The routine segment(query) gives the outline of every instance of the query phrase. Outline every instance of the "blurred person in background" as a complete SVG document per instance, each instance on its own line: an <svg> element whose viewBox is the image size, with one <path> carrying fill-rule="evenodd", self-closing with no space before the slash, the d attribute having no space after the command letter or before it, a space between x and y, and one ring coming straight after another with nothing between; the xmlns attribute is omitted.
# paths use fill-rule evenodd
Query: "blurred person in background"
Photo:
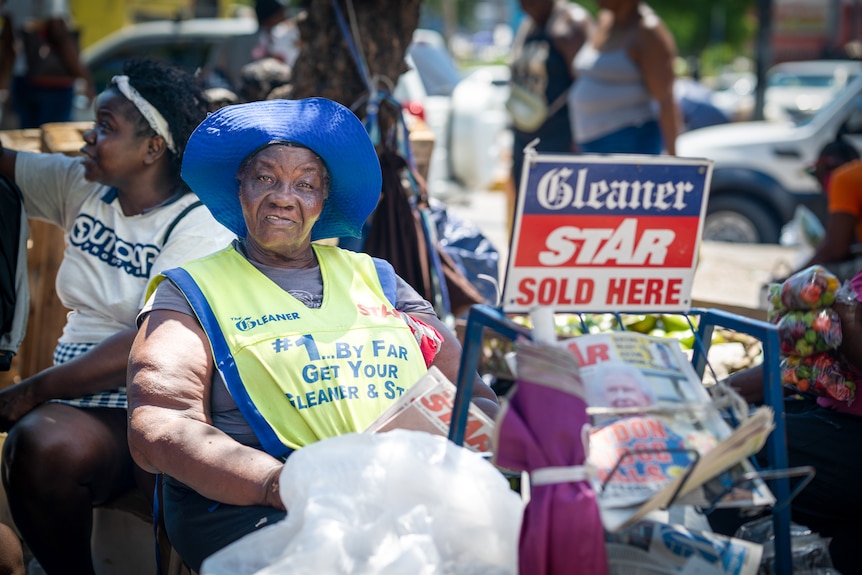
<svg viewBox="0 0 862 575"><path fill-rule="evenodd" d="M599 12L595 31L574 58L574 70L578 78L569 95L568 107L577 149L584 153L598 153L675 154L675 143L682 126L681 113L674 95L676 45L672 35L657 14L646 4L637 0L598 0Z"/></svg>
<svg viewBox="0 0 862 575"><path fill-rule="evenodd" d="M520 0L520 6L525 14L517 30L512 49L511 72L511 84L539 98L547 109L547 115L541 125L532 129L519 125L518 118L513 114L513 129L512 174L508 191L510 225L516 204L516 194L520 186L523 163L523 148L538 137L537 151L568 153L572 151L572 139L566 95L575 79L571 64L575 55L589 36L592 21L587 11L579 5L562 0Z"/></svg>
<svg viewBox="0 0 862 575"><path fill-rule="evenodd" d="M299 54L299 44L300 38L299 31L293 18L289 17L284 2L280 0L255 0L255 11L259 27L258 42L251 54L253 61L268 57L280 60L289 66L293 65Z"/></svg>
<svg viewBox="0 0 862 575"><path fill-rule="evenodd" d="M241 68L240 75L239 97L242 102L249 102L267 99L267 97L273 89L289 84L292 77L292 70L290 66L277 58L265 57L248 63Z"/></svg>
<svg viewBox="0 0 862 575"><path fill-rule="evenodd" d="M827 218L823 237L812 256L797 269L801 270L813 265L822 265L841 280L848 280L862 270L862 191L862 162L858 151L840 136L835 140L826 144L820 153L812 171L814 176L819 181L827 199Z"/></svg>
<svg viewBox="0 0 862 575"><path fill-rule="evenodd" d="M69 10L65 0L5 0L0 7L0 15L3 19L3 28L0 34L0 91L6 91L18 120L18 128L36 128L45 123L71 121L75 82L78 78L85 82L85 93L91 101L95 95L91 74L81 62L77 38L71 27Z"/></svg>
<svg viewBox="0 0 862 575"><path fill-rule="evenodd" d="M229 89L221 87L212 87L204 90L204 94L207 104L207 112L214 112L227 105L239 103L239 97L236 93Z"/></svg>

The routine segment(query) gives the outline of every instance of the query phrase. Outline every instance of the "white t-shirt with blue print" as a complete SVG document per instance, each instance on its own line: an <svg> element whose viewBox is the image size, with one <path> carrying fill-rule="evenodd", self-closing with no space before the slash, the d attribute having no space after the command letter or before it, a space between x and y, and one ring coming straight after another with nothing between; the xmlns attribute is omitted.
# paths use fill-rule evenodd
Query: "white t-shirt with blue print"
<svg viewBox="0 0 862 575"><path fill-rule="evenodd" d="M95 344L120 331L135 326L135 319L144 302L145 290L150 279L162 271L222 249L232 241L234 234L215 221L206 206L191 209L174 227L166 244L162 245L165 234L179 214L198 198L190 193L139 215L125 216L112 188L85 180L80 159L63 155L18 152L15 179L23 193L28 216L54 223L64 229L66 245L56 282L57 294L62 304L70 310L59 344L81 349L83 344ZM68 360L69 353L58 354Z"/></svg>

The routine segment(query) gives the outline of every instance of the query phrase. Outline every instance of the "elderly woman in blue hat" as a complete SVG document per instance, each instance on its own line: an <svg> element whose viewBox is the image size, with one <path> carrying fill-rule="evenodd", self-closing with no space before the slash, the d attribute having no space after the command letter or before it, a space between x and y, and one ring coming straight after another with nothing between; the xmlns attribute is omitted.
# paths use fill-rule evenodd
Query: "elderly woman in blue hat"
<svg viewBox="0 0 862 575"><path fill-rule="evenodd" d="M283 462L292 451L325 438L362 430L434 364L455 381L461 349L456 338L435 315L432 306L398 276L387 262L321 243L319 239L357 235L378 201L382 182L378 157L362 123L346 107L321 97L302 100L271 100L228 106L210 115L192 134L184 156L182 176L216 218L239 237L225 250L166 272L150 284L152 294L139 317L140 330L131 353L129 375L129 442L136 461L148 471L164 474L163 499L168 537L185 562L196 571L207 556L251 531L282 519L285 513L277 485ZM473 393L475 404L493 416L498 406L494 392L477 379Z"/></svg>

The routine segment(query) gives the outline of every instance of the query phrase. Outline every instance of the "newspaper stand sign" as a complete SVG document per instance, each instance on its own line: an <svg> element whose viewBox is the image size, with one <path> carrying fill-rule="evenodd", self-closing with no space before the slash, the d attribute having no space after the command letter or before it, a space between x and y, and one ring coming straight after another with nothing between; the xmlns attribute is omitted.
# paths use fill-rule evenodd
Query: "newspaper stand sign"
<svg viewBox="0 0 862 575"><path fill-rule="evenodd" d="M712 170L712 161L665 156L540 154L527 148L501 305L506 313L524 313L543 307L558 312L685 312L691 309L691 292Z"/></svg>

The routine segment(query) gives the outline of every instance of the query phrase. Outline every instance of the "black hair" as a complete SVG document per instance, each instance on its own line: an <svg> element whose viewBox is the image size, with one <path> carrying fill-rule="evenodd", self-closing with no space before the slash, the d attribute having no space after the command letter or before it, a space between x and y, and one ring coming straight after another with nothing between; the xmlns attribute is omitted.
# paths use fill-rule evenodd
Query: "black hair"
<svg viewBox="0 0 862 575"><path fill-rule="evenodd" d="M278 0L256 0L255 5L255 10L256 16L259 26L263 26L270 19L277 14L285 14L285 7L284 3Z"/></svg>
<svg viewBox="0 0 862 575"><path fill-rule="evenodd" d="M819 157L828 158L844 163L860 158L860 154L855 147L840 136L834 140L826 144L820 152Z"/></svg>
<svg viewBox="0 0 862 575"><path fill-rule="evenodd" d="M851 161L860 159L860 154L856 148L839 135L836 139L826 144L821 150L811 171L821 184L825 185L826 178L837 168Z"/></svg>
<svg viewBox="0 0 862 575"><path fill-rule="evenodd" d="M207 112L207 103L202 84L199 79L182 69L162 61L151 58L132 58L124 63L123 73L129 77L129 84L145 99L160 112L167 122L176 148L176 152L167 151L171 158L172 170L179 181L183 153L187 142L194 129L205 119ZM155 133L141 113L135 113L129 119L133 122L139 135L146 135ZM116 86L111 88L119 92Z"/></svg>

